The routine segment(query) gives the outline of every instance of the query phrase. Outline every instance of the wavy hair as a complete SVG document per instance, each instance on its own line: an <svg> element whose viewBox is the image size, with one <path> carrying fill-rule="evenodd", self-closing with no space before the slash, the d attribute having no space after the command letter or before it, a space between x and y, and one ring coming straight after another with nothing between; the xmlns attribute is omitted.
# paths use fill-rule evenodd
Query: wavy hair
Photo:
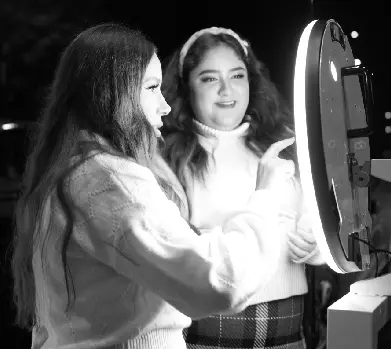
<svg viewBox="0 0 391 349"><path fill-rule="evenodd" d="M277 141L294 136L292 114L276 87L270 80L268 71L264 64L257 59L250 45L247 48L248 52L246 56L242 47L236 39L230 35L205 33L197 39L189 49L183 63L183 72L181 77L178 69L180 49L174 52L164 64L164 69L162 91L166 100L171 107L171 111L165 118L162 133L165 139L165 155L170 165L184 186L185 184L185 172L188 168L196 178L203 179L207 168L207 153L198 142L197 131L193 124L194 114L190 104L189 78L190 72L198 66L207 52L215 47L223 45L230 47L244 63L248 71L250 95L248 108L245 114L250 124L248 133L245 138L245 144L247 148L259 157L264 153L271 144ZM294 145L281 152L280 156L286 159L291 159L297 164Z"/></svg>

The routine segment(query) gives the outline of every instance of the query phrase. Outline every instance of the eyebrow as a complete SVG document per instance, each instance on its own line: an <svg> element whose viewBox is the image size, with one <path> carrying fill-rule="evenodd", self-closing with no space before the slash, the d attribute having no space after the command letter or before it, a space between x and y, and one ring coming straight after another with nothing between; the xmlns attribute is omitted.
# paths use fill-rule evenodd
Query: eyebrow
<svg viewBox="0 0 391 349"><path fill-rule="evenodd" d="M160 78L156 77L148 77L144 79L143 82L144 83L146 83L150 81L154 81L158 83L160 83L163 81Z"/></svg>
<svg viewBox="0 0 391 349"><path fill-rule="evenodd" d="M211 69L207 69L202 71L197 75L200 76L204 74L213 73L218 73L221 71L217 70ZM245 68L243 67L235 67L237 68L233 68L229 70L229 72L244 71L245 71Z"/></svg>

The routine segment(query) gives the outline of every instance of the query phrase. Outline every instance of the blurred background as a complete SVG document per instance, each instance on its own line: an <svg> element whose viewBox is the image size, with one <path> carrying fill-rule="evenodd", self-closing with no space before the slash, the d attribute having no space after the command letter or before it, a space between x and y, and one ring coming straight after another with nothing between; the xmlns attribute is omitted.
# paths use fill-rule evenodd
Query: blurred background
<svg viewBox="0 0 391 349"><path fill-rule="evenodd" d="M313 19L335 19L342 27L350 42L355 58L372 71L375 106L373 122L374 134L371 140L372 158L391 158L391 97L389 85L391 77L389 47L391 43L391 4L386 0L336 0L332 1L320 0L225 0L162 1L150 0L142 1L96 0L0 0L0 149L0 260L1 264L0 325L0 343L13 343L10 347L20 349L29 348L31 335L15 327L11 291L12 279L9 272L9 245L12 234L12 218L13 204L17 197L26 154L27 133L39 115L44 104L46 93L62 50L81 30L98 23L112 21L125 23L146 33L159 49L159 55L163 60L194 32L205 27L218 26L230 28L250 40L258 56L269 68L271 77L289 104L293 104L293 77L297 45L303 29ZM350 283L369 274L337 275L325 267L309 271L310 278L309 309L306 325L309 348L325 348L326 312L327 306L348 292ZM389 246L389 222L391 202L389 184L378 181L374 183L374 196L378 209L376 217L378 244Z"/></svg>

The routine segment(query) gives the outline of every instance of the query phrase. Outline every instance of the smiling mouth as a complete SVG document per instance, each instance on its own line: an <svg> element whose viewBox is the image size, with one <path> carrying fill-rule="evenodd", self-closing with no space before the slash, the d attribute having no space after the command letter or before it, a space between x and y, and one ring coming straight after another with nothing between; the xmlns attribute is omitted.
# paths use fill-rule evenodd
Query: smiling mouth
<svg viewBox="0 0 391 349"><path fill-rule="evenodd" d="M236 105L236 101L229 101L227 102L217 102L216 105L223 108L232 108Z"/></svg>

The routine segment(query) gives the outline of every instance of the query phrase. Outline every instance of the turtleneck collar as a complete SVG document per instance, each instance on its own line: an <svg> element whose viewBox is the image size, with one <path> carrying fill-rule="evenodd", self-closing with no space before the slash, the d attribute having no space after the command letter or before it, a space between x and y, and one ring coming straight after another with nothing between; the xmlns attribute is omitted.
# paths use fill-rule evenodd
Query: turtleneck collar
<svg viewBox="0 0 391 349"><path fill-rule="evenodd" d="M245 135L249 127L249 122L244 122L234 129L225 131L226 130L218 130L208 126L202 123L195 119L193 119L193 122L200 134L206 138L210 138L211 137L219 139L236 138L238 138Z"/></svg>

